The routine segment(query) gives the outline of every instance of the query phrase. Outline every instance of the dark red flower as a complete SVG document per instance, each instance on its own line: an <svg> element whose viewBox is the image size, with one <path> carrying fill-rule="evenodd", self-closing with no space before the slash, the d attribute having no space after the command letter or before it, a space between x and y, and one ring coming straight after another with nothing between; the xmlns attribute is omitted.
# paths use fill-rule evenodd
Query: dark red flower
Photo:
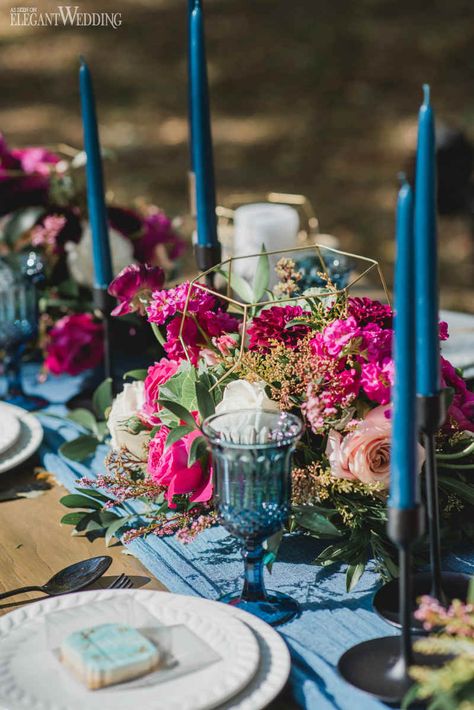
<svg viewBox="0 0 474 710"><path fill-rule="evenodd" d="M288 305L284 306L273 306L267 309L262 310L259 316L254 317L247 331L249 338L249 349L257 349L267 353L275 342L282 343L287 347L292 349L296 347L299 340L309 332L309 326L302 324L297 324L286 327L292 320L310 315L309 311L305 311L299 306L294 306Z"/></svg>
<svg viewBox="0 0 474 710"><path fill-rule="evenodd" d="M124 268L115 278L109 286L108 293L118 299L119 303L112 312L112 315L118 316L133 312L138 312L144 315L145 310L152 293L160 290L164 284L165 276L163 270L157 266L149 266L146 264L133 264Z"/></svg>

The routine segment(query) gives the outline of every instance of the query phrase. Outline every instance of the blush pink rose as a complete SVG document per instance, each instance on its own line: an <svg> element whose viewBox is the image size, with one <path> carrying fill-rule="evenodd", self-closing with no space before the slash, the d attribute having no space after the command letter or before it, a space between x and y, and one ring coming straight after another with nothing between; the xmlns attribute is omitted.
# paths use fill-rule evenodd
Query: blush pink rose
<svg viewBox="0 0 474 710"><path fill-rule="evenodd" d="M380 483L388 489L390 474L390 452L391 422L389 416L390 409L386 406L379 406L369 412L365 419L359 423L353 431L343 437L339 431L331 430L328 437L326 452L331 468L331 472L335 477L356 480L366 483ZM419 445L418 462L420 471L424 461L424 449Z"/></svg>
<svg viewBox="0 0 474 710"><path fill-rule="evenodd" d="M160 386L166 383L179 369L179 363L165 358L163 358L148 368L148 374L144 381L145 399L142 411L144 417L148 422L155 423L159 423L159 418L155 416L158 409L159 390Z"/></svg>
<svg viewBox="0 0 474 710"><path fill-rule="evenodd" d="M191 445L196 438L201 435L200 431L196 430L188 434L173 444L165 450L164 447L168 431L164 426L151 441L149 447L148 466L147 470L150 477L156 484L168 487L165 495L170 507L177 507L173 503L173 496L181 494L190 494L190 502L206 502L210 500L213 494L211 471L207 468L203 468L200 462L196 461L192 466L188 467L188 458Z"/></svg>

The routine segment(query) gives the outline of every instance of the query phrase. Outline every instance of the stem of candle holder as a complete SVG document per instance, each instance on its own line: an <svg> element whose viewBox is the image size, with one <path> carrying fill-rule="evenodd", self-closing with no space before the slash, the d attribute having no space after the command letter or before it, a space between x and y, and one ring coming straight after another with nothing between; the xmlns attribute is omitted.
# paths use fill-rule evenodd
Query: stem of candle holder
<svg viewBox="0 0 474 710"><path fill-rule="evenodd" d="M114 383L112 361L111 338L111 311L114 303L113 299L108 292L106 288L100 288L96 287L94 290L94 303L95 307L100 313L102 318L103 328L104 357L103 362L105 379L111 378L112 382L112 388Z"/></svg>
<svg viewBox="0 0 474 710"><path fill-rule="evenodd" d="M427 513L430 559L430 572L413 575L412 596L412 605L414 606L418 597L425 595L429 595L437 599L443 606L447 606L452 599L456 598L465 601L467 597L470 577L462 573L441 572L440 518L435 438L446 417L446 391L442 391L432 396L418 395L418 417L425 453L426 509ZM376 612L387 621L395 626L400 626L399 615L399 604L400 596L397 580L392 580L376 592L373 603ZM420 632L423 628L421 623L412 617L411 622L412 630Z"/></svg>
<svg viewBox="0 0 474 710"><path fill-rule="evenodd" d="M401 632L399 636L382 637L361 643L348 650L340 659L338 665L339 671L348 683L384 702L391 703L399 703L413 683L409 675L409 668L415 661L412 644L411 616L412 612L412 588L411 548L415 540L421 535L423 528L423 518L419 507L411 509L389 509L388 534L399 550L400 575L398 580L400 604L400 620Z"/></svg>
<svg viewBox="0 0 474 710"><path fill-rule="evenodd" d="M221 243L207 245L195 244L195 257L197 266L200 271L207 271L221 262L222 254ZM206 275L206 285L210 288L214 289L214 283L215 275L213 272Z"/></svg>

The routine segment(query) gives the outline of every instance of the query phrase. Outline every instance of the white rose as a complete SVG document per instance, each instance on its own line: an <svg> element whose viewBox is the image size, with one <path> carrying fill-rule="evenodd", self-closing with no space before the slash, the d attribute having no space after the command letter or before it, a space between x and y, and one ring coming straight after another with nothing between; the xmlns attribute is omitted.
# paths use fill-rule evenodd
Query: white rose
<svg viewBox="0 0 474 710"><path fill-rule="evenodd" d="M237 380L229 383L225 388L222 401L216 406L216 414L221 414L229 412L236 412L243 409L263 409L273 411L279 411L279 407L277 403L269 398L265 391L265 383L262 381L251 383L245 380Z"/></svg>
<svg viewBox="0 0 474 710"><path fill-rule="evenodd" d="M127 420L139 413L144 403L144 383L141 381L136 381L132 383L126 383L121 393L116 396L113 402L108 419L107 425L111 435L111 444L114 449L126 448L131 454L143 461L147 461L147 452L146 445L149 439L149 435L147 431L142 431L136 434L127 430L126 425Z"/></svg>
<svg viewBox="0 0 474 710"><path fill-rule="evenodd" d="M74 280L81 285L92 287L93 283L93 267L92 236L90 226L88 223L84 224L81 238L78 243L71 242L67 242L65 246L67 254L67 262L69 270ZM131 241L121 234L113 229L109 229L109 237L113 271L115 276L124 268L134 262L133 255L133 245Z"/></svg>

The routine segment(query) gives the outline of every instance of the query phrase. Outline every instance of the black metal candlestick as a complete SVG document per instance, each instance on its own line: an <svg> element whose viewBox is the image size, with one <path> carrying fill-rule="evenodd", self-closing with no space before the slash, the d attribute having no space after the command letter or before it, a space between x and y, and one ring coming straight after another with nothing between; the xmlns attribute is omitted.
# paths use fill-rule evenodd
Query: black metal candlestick
<svg viewBox="0 0 474 710"><path fill-rule="evenodd" d="M113 385L113 370L112 361L111 338L111 311L115 300L111 297L106 288L95 287L93 296L95 308L100 312L103 325L103 333L104 355L103 363L105 379L111 379Z"/></svg>
<svg viewBox="0 0 474 710"><path fill-rule="evenodd" d="M454 598L466 601L470 576L458 573L442 572L441 567L440 523L438 485L435 439L436 433L445 421L447 408L445 390L431 396L418 396L418 412L426 458L425 464L426 495L430 559L430 572L417 574L413 576L412 605L414 609L418 597L429 594L445 606ZM393 580L381 588L374 597L374 607L378 614L391 624L399 626L399 601L400 597L397 580ZM422 630L422 624L412 617L411 626L413 630Z"/></svg>
<svg viewBox="0 0 474 710"><path fill-rule="evenodd" d="M431 664L430 658L424 656L420 658L413 652L411 623L412 607L412 586L411 547L423 530L423 518L420 507L407 510L389 508L388 535L399 548L400 577L397 581L399 589L401 634L396 636L382 637L361 643L348 650L339 660L338 669L345 680L355 687L386 703L399 704L413 683L409 675L409 667L415 663L421 662L425 665Z"/></svg>
<svg viewBox="0 0 474 710"><path fill-rule="evenodd" d="M195 258L198 269L203 272L208 270L215 266L221 262L221 254L222 256L221 244L218 242L217 244L207 245L195 244ZM213 290L215 276L214 271L206 275L206 285Z"/></svg>

